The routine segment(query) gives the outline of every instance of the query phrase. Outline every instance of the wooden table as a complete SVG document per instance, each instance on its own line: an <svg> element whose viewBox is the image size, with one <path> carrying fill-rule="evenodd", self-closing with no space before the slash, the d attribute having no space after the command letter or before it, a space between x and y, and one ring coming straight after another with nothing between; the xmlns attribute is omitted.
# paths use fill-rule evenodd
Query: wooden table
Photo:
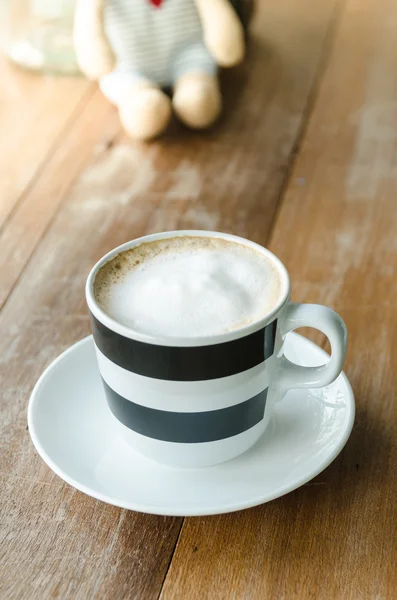
<svg viewBox="0 0 397 600"><path fill-rule="evenodd" d="M1 277L0 283L1 453L0 597L7 599L215 599L386 599L397 598L397 424L396 381L397 135L397 6L393 0L262 0L256 14L247 65L223 76L226 103L224 120L209 134L190 133L175 124L166 137L150 145L129 142L121 131L115 111L88 81L37 77L1 62L0 119L0 167ZM51 472L34 451L27 429L26 412L29 395L41 371L64 349L90 332L83 291L85 278L92 264L109 249L141 234L173 228L217 229L237 233L269 247L283 259L292 274L295 299L328 304L341 313L349 327L350 344L346 369L357 398L357 417L352 436L342 454L315 480L283 498L241 513L205 518L166 518L133 513L106 505L72 489ZM323 336L313 338L326 347Z"/></svg>

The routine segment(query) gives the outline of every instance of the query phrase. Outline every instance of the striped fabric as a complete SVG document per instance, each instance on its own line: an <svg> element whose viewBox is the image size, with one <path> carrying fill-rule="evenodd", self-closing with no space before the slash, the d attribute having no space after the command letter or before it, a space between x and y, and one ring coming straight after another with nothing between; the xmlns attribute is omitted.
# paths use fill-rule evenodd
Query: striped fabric
<svg viewBox="0 0 397 600"><path fill-rule="evenodd" d="M116 77L133 78L147 78L163 86L172 84L184 73L194 71L215 72L216 68L215 62L204 45L202 27L194 0L162 0L161 2L152 0L106 0L104 18L105 31L117 59L117 67L115 72L107 76L104 88L106 94L106 82L109 87L117 88ZM117 102L117 98L110 99Z"/></svg>

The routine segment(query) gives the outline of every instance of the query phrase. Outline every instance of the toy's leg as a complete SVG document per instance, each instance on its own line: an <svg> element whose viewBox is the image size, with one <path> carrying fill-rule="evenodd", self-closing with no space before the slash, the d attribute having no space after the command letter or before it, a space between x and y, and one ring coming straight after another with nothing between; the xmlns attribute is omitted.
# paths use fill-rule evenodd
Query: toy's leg
<svg viewBox="0 0 397 600"><path fill-rule="evenodd" d="M173 105L175 112L181 121L190 127L199 129L208 127L214 123L218 117L221 111L221 96L217 76L207 73L201 72L192 72L184 75L176 82L173 99Z"/></svg>
<svg viewBox="0 0 397 600"><path fill-rule="evenodd" d="M167 126L171 115L171 102L168 96L162 92L159 88L149 82L141 82L131 87L126 94L122 101L118 104L121 121L126 131L131 137L144 140L153 138L161 134Z"/></svg>
<svg viewBox="0 0 397 600"><path fill-rule="evenodd" d="M216 65L203 44L199 43L187 48L178 58L174 66L174 85L173 108L180 120L190 127L199 129L207 127L214 123L220 114L222 103L217 74Z"/></svg>
<svg viewBox="0 0 397 600"><path fill-rule="evenodd" d="M171 102L168 96L161 91L156 85L148 80L132 75L115 72L101 79L101 88L105 96L118 107L121 121L128 135L133 138L145 140L153 138L159 135L165 130L171 115Z"/></svg>

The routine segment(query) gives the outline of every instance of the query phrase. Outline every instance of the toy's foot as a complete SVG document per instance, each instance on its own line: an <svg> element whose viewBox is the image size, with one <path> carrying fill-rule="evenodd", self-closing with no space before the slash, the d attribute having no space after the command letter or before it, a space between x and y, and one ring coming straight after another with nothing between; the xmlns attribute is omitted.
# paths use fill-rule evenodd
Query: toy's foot
<svg viewBox="0 0 397 600"><path fill-rule="evenodd" d="M147 140L155 137L161 134L167 126L171 115L171 102L168 96L159 89L148 85L137 85L127 93L122 102L118 103L121 122L128 135L136 139Z"/></svg>
<svg viewBox="0 0 397 600"><path fill-rule="evenodd" d="M214 123L220 114L222 103L218 80L217 76L206 73L190 73L183 76L177 81L173 98L173 106L176 114L180 120L190 127L199 129L208 127Z"/></svg>

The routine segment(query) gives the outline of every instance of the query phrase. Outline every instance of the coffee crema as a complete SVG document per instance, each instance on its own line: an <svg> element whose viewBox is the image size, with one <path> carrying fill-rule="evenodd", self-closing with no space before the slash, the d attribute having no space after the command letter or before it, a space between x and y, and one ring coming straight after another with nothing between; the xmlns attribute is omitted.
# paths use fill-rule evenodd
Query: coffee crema
<svg viewBox="0 0 397 600"><path fill-rule="evenodd" d="M258 251L244 244L214 237L182 236L147 242L122 252L103 266L97 273L94 284L95 299L104 312L121 324L145 335L168 337L198 337L222 334L238 329L262 318L278 304L281 292L281 277L277 268L270 259Z"/></svg>

